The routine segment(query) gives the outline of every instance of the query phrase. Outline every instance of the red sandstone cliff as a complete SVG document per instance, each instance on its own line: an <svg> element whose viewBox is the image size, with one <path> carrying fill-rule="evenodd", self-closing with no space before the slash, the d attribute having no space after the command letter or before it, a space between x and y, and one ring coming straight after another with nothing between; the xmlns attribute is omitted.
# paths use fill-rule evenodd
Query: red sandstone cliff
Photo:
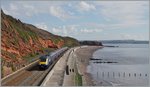
<svg viewBox="0 0 150 87"><path fill-rule="evenodd" d="M31 56L36 54L40 54L44 52L44 49L51 48L60 48L63 46L70 46L73 44L74 46L79 44L78 41L72 38L67 39L67 38L55 35L44 30L38 28L34 26L29 24L23 23L18 19L18 20L10 16L3 13L3 11L1 11L1 50L2 66L4 66L10 63L13 64L17 64L24 63L27 61L22 57L26 56L31 55Z"/></svg>

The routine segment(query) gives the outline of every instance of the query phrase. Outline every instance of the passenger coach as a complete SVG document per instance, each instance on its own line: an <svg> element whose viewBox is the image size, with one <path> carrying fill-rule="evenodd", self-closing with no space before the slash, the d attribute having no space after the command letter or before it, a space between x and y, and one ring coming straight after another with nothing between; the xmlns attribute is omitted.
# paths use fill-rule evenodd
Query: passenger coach
<svg viewBox="0 0 150 87"><path fill-rule="evenodd" d="M68 48L69 47L65 47L60 49L59 49L46 55L40 57L39 60L40 58L39 63L39 68L42 69L46 69L51 65L52 65L54 61L58 60L58 59Z"/></svg>

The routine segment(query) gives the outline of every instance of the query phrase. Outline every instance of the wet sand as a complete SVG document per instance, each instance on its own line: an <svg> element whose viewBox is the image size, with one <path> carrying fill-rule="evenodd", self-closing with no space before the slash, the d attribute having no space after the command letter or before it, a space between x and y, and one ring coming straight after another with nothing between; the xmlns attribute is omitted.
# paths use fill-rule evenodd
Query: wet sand
<svg viewBox="0 0 150 87"><path fill-rule="evenodd" d="M77 49L76 53L78 65L78 68L79 72L82 76L83 86L94 86L94 83L90 74L88 73L87 72L87 66L89 65L89 61L91 57L92 58L93 53L97 50L103 47L101 46L88 46L86 47L82 47L79 49Z"/></svg>

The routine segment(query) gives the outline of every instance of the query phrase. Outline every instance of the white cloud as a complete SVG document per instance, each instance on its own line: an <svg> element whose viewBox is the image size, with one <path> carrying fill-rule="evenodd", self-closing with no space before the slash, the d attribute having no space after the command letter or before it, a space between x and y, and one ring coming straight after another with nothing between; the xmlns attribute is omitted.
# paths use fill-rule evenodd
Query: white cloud
<svg viewBox="0 0 150 87"><path fill-rule="evenodd" d="M83 28L82 29L80 25L67 25L65 26L61 26L52 28L51 31L53 33L58 35L67 36L77 36L83 34L90 34L99 33L103 31L102 29L96 29L90 28L90 29L85 27Z"/></svg>
<svg viewBox="0 0 150 87"><path fill-rule="evenodd" d="M149 19L148 15L149 5L146 1L95 1L79 1L73 2L65 1L67 2L56 1L58 2L52 1L37 1L39 2L32 1L28 2L24 2L12 1L14 2L10 2L7 4L2 4L3 6L2 7L4 12L22 20L23 18L28 24L28 22L32 23L34 22L33 18L39 17L40 19L36 20L38 24L36 24L36 26L42 29L48 30L48 29L53 33L60 35L65 35L73 36L73 35L79 38L81 37L83 38L87 38L89 37L84 37L84 35L93 34L93 37L98 37L96 36L101 35L99 33L106 30L106 34L108 30L109 32L113 29L118 29L120 32L124 32L124 30L119 30L120 29L126 29L130 31L129 29L144 29L144 33L148 27ZM53 16L51 21L54 21L58 18L62 20L69 19L71 18L71 20L64 21L57 21L53 23L48 21L44 21L45 23L41 23L41 21L43 22L43 19L46 17L48 18L48 16ZM121 38L142 38L142 36L135 34L137 35L129 35L125 34L120 36L119 35L115 37ZM64 24L67 26L53 27L55 28L50 28L45 24L49 24L53 26L55 26ZM41 13L45 16L44 18L40 18L42 16ZM32 20L28 17L33 17ZM108 35L104 36L109 37L109 33ZM114 38L113 35L110 38ZM71 25L73 24L78 24L76 25ZM93 22L94 23L89 23L89 22ZM76 4L76 6L73 5ZM85 14L89 13L88 14L88 15ZM87 23L84 22L86 21Z"/></svg>
<svg viewBox="0 0 150 87"><path fill-rule="evenodd" d="M58 35L64 36L68 36L68 33L70 33L66 28L65 26L61 26L63 27L60 26L58 27L56 27L52 28L51 32Z"/></svg>
<svg viewBox="0 0 150 87"><path fill-rule="evenodd" d="M69 25L65 26L61 26L52 28L51 32L55 34L61 35L64 36L68 36L69 35L70 36L78 34L78 32L79 32L77 27L79 26L77 25Z"/></svg>
<svg viewBox="0 0 150 87"><path fill-rule="evenodd" d="M61 8L64 6L60 6L67 3L65 2L62 3L61 1L56 2L52 1L42 1L34 2L36 1L31 1L27 2L29 1L23 2L19 1L15 1L11 2L11 0L8 5L4 5L1 7L3 7L2 9L7 13L10 15L11 15L18 18L19 15L19 18L26 17L26 16L29 17L37 15L40 13L48 14L51 13L52 15L62 19L65 19L70 17L70 14L74 14L73 13L65 11L65 10Z"/></svg>
<svg viewBox="0 0 150 87"><path fill-rule="evenodd" d="M29 17L30 17L37 14L41 12L40 9L38 9L35 5L24 3L22 3L14 1L14 2L9 3L7 7L5 6L4 6L1 8L5 11L3 12L7 12L5 13L13 16L17 18L21 18L26 16Z"/></svg>
<svg viewBox="0 0 150 87"><path fill-rule="evenodd" d="M41 29L48 30L48 26L44 23L39 23L34 25Z"/></svg>
<svg viewBox="0 0 150 87"><path fill-rule="evenodd" d="M58 18L64 20L62 19L66 19L70 17L70 15L60 7L58 6L50 6L49 10L51 15L52 15Z"/></svg>
<svg viewBox="0 0 150 87"><path fill-rule="evenodd" d="M85 28L80 30L82 33L98 33L104 31L101 29L88 29Z"/></svg>
<svg viewBox="0 0 150 87"><path fill-rule="evenodd" d="M99 5L100 5L101 9L100 12L104 17L106 20L110 21L114 21L114 20L119 22L131 24L129 23L136 23L141 21L142 20L143 20L145 12L146 11L148 11L148 2L136 1L116 1L110 2L100 1L97 3L98 2L94 2Z"/></svg>
<svg viewBox="0 0 150 87"><path fill-rule="evenodd" d="M86 11L95 10L96 9L94 5L90 4L86 3L88 2L82 1L80 2L79 3L78 7L79 11Z"/></svg>
<svg viewBox="0 0 150 87"><path fill-rule="evenodd" d="M2 8L5 13L8 14L15 16L19 16L20 14L17 12L19 11L18 6L17 7L14 3L10 3L8 6L9 9L3 8L5 7Z"/></svg>
<svg viewBox="0 0 150 87"><path fill-rule="evenodd" d="M60 29L56 28L52 28L52 32L57 34L62 32Z"/></svg>

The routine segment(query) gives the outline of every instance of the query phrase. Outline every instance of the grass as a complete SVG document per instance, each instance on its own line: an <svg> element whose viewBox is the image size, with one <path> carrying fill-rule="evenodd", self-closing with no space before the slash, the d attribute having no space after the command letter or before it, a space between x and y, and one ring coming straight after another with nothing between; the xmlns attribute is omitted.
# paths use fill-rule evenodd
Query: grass
<svg viewBox="0 0 150 87"><path fill-rule="evenodd" d="M62 37L60 36L55 35L51 35L50 38L54 43L54 44L58 44L60 41L64 41Z"/></svg>
<svg viewBox="0 0 150 87"><path fill-rule="evenodd" d="M29 28L26 27L26 30L24 26L23 28L23 26L18 24L19 23L12 22L14 23L10 23L12 24L14 29L16 29L19 34L19 35L25 43L28 43L29 42L29 38L30 36L33 40L37 40L37 34L29 29Z"/></svg>
<svg viewBox="0 0 150 87"><path fill-rule="evenodd" d="M64 42L65 40L64 48L65 46L70 47L79 46L80 45L78 41L77 40L70 37L64 37Z"/></svg>
<svg viewBox="0 0 150 87"><path fill-rule="evenodd" d="M59 41L62 41L58 38L56 39L57 38L52 39L54 38L51 38L54 43L54 44L58 44Z"/></svg>
<svg viewBox="0 0 150 87"><path fill-rule="evenodd" d="M16 29L19 34L19 35L22 39L24 42L28 42L29 41L29 37L25 31L18 26L15 26L18 24L12 23L14 28Z"/></svg>
<svg viewBox="0 0 150 87"><path fill-rule="evenodd" d="M78 73L76 73L75 80L77 86L82 86L82 76Z"/></svg>

